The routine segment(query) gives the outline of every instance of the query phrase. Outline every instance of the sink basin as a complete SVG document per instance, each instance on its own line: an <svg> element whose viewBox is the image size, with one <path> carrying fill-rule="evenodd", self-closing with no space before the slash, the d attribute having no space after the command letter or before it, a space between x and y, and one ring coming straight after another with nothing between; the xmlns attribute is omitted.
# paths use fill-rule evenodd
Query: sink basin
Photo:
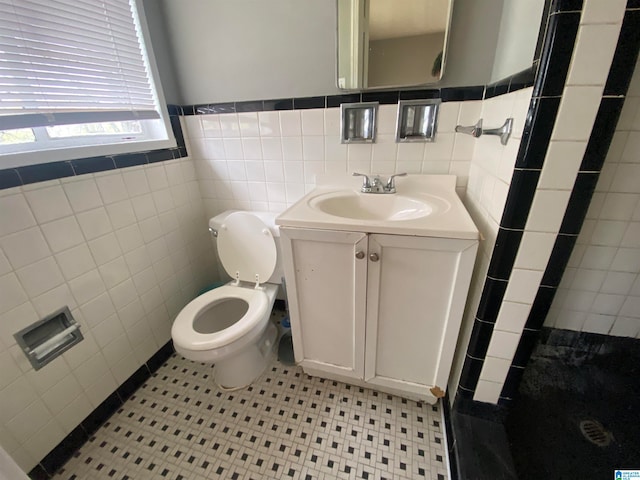
<svg viewBox="0 0 640 480"><path fill-rule="evenodd" d="M328 174L316 177L317 186L277 217L276 224L286 228L316 229L349 232L360 232L378 234L424 236L444 238L455 238L478 239L478 231L456 192L456 177L452 175L411 175L397 179L397 194L373 194L360 192L362 179L342 174Z"/></svg>
<svg viewBox="0 0 640 480"><path fill-rule="evenodd" d="M309 207L331 215L344 218L374 221L400 221L416 219L428 216L438 209L438 205L422 198L414 198L398 194L366 194L350 191L343 191L323 194L309 199Z"/></svg>

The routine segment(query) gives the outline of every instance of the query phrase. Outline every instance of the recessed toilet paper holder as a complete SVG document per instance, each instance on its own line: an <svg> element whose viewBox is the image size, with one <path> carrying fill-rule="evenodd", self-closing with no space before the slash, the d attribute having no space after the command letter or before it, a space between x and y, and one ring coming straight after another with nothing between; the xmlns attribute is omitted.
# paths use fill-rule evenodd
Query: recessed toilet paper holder
<svg viewBox="0 0 640 480"><path fill-rule="evenodd" d="M497 128L485 129L483 127L483 120L481 117L475 125L469 126L457 125L454 132L468 134L476 138L480 137L482 135L495 135L500 137L501 143L502 145L506 145L512 131L513 125L513 118L507 118L502 126Z"/></svg>
<svg viewBox="0 0 640 480"><path fill-rule="evenodd" d="M76 322L67 306L66 306L14 334L14 337L35 370L38 370L82 340L83 336L80 331L80 325Z"/></svg>

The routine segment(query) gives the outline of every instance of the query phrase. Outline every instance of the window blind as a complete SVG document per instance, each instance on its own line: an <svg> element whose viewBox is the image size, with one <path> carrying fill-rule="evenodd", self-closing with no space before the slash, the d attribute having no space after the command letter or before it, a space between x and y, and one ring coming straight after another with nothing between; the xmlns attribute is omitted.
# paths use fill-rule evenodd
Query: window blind
<svg viewBox="0 0 640 480"><path fill-rule="evenodd" d="M0 0L0 130L40 126L160 118L132 7L129 0Z"/></svg>

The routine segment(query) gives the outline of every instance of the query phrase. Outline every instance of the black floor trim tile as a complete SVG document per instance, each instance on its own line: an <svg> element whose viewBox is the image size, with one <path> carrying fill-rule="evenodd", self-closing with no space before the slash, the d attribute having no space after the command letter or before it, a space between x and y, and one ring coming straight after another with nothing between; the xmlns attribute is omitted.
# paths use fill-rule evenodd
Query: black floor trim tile
<svg viewBox="0 0 640 480"><path fill-rule="evenodd" d="M80 425L78 426L63 439L40 463L45 470L51 475L52 475L87 441L89 436Z"/></svg>
<svg viewBox="0 0 640 480"><path fill-rule="evenodd" d="M171 340L164 345L148 360L147 360L146 364L150 372L153 373L161 366L171 357L175 351Z"/></svg>
<svg viewBox="0 0 640 480"><path fill-rule="evenodd" d="M80 423L85 432L90 435L96 431L123 403L117 393L114 392L105 400L90 414Z"/></svg>
<svg viewBox="0 0 640 480"><path fill-rule="evenodd" d="M150 372L146 365L142 365L121 385L120 385L116 391L123 403L150 377Z"/></svg>
<svg viewBox="0 0 640 480"><path fill-rule="evenodd" d="M41 465L36 465L33 469L28 472L28 477L32 480L47 480L51 478Z"/></svg>

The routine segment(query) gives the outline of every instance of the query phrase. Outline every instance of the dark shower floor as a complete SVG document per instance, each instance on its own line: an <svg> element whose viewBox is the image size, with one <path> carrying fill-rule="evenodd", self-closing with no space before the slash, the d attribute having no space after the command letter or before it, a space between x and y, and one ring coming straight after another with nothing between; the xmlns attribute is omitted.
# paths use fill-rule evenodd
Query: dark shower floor
<svg viewBox="0 0 640 480"><path fill-rule="evenodd" d="M559 479L613 479L615 469L640 470L640 341L557 330L546 330L526 369L520 387L520 395L507 419L506 426L515 466L520 480ZM579 422L590 419L597 420L614 436L608 447L599 447L589 442L580 432Z"/></svg>

